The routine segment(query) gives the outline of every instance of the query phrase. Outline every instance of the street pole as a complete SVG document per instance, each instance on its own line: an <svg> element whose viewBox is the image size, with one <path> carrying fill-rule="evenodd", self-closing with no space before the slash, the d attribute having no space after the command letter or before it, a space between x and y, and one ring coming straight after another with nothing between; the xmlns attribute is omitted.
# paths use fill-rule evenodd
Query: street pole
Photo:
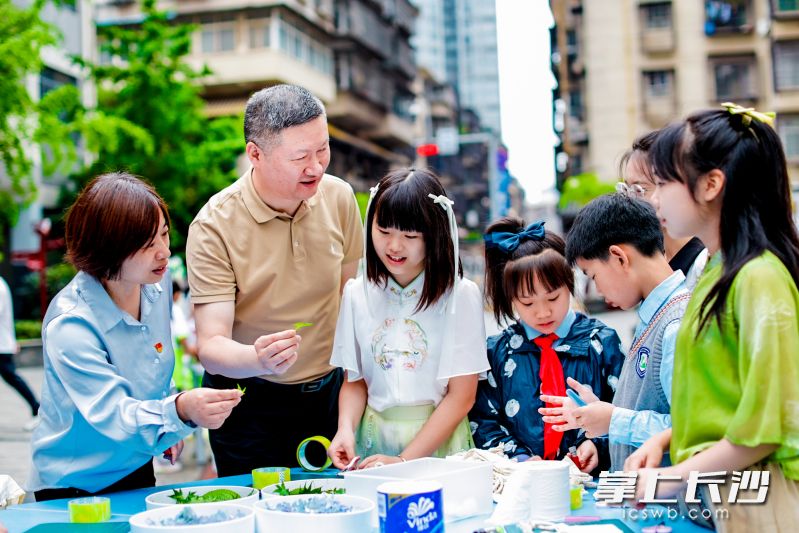
<svg viewBox="0 0 799 533"><path fill-rule="evenodd" d="M46 311L48 302L46 268L47 238L50 232L52 225L49 218L43 218L34 228L40 238L39 257L39 264L40 268L39 273L41 317L43 321Z"/></svg>

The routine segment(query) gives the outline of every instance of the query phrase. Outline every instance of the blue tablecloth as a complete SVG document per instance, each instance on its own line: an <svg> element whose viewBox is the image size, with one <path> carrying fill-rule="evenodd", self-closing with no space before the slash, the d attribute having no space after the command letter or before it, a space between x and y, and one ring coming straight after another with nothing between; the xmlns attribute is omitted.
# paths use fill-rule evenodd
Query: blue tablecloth
<svg viewBox="0 0 799 533"><path fill-rule="evenodd" d="M184 483L110 494L112 514L111 521L101 525L69 524L68 499L22 504L0 512L0 522L12 533L21 533L36 527L36 532L82 533L123 532L128 531L127 522L130 516L145 510L145 499L147 495L170 488L188 487L202 485L232 485L251 486L252 479L250 474L207 480L203 480ZM696 526L686 518L679 518L673 522L667 519L665 508L659 507L646 508L646 512L661 512L664 518L629 519L630 509L607 507L597 507L592 496L586 495L582 509L572 512L572 516L592 516L598 519L619 519L634 532L640 532L643 527L654 525L662 522L671 527L674 533L708 533L709 530ZM471 533L483 526L487 515L450 523L446 527L447 533ZM332 469L319 473L311 473L298 469L291 469L291 479L295 480L334 477L338 471ZM59 524L49 528L45 524Z"/></svg>

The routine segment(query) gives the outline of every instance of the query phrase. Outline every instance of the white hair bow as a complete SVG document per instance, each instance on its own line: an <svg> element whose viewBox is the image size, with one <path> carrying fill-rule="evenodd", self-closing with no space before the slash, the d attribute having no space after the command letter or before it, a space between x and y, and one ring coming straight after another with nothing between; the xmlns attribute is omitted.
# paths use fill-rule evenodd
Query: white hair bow
<svg viewBox="0 0 799 533"><path fill-rule="evenodd" d="M439 195L429 194L428 197L432 199L434 203L441 206L447 214L453 247L454 269L453 286L448 304L450 313L455 314L455 300L456 290L459 280L459 241L457 224L453 208L454 202L444 195Z"/></svg>
<svg viewBox="0 0 799 533"><path fill-rule="evenodd" d="M365 213L364 222L363 253L361 261L361 271L363 283L364 298L366 303L368 313L371 317L371 310L369 305L368 290L367 261L367 242L369 231L369 214L372 202L379 189L379 183L370 188L370 193Z"/></svg>

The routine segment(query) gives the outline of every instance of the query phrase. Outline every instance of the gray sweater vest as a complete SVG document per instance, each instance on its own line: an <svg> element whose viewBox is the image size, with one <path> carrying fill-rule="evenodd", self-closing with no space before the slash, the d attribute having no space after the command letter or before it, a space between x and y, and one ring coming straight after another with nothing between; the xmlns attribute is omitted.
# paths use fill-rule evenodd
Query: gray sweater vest
<svg viewBox="0 0 799 533"><path fill-rule="evenodd" d="M666 414L670 412L670 406L661 384L660 373L663 334L668 325L681 319L685 312L690 295L688 291L684 289L676 291L653 318L648 331L642 333L643 338L636 338L622 368L616 392L613 401L613 405L637 411L653 411ZM631 445L609 442L612 471L623 470L624 462L637 448ZM662 466L670 465L668 455L664 455Z"/></svg>

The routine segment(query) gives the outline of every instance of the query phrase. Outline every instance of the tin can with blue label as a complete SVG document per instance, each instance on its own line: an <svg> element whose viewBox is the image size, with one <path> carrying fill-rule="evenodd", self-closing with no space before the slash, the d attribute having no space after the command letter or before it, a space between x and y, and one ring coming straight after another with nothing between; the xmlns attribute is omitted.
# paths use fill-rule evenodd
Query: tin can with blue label
<svg viewBox="0 0 799 533"><path fill-rule="evenodd" d="M383 483L377 487L377 498L380 533L442 533L444 529L443 496L441 483L434 481L395 481Z"/></svg>

